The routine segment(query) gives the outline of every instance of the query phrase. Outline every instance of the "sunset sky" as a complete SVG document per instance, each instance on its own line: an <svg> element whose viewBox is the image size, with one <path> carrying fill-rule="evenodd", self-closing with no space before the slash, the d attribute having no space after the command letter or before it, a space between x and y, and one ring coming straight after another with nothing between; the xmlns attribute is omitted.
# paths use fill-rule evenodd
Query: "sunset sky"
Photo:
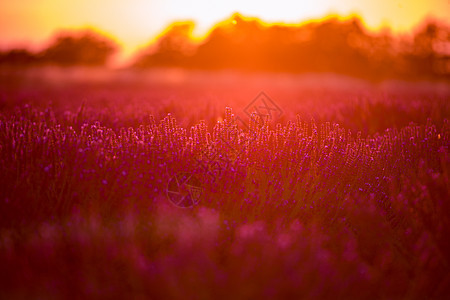
<svg viewBox="0 0 450 300"><path fill-rule="evenodd" d="M379 0L375 1L353 0L283 0L273 1L233 0L221 1L195 0L65 0L1 0L0 5L0 48L23 46L38 48L59 29L94 27L116 38L122 45L125 55L128 55L140 47L147 44L170 23L176 20L194 20L197 25L195 35L205 34L214 23L226 19L235 11L247 16L258 17L268 22L298 23L306 20L323 17L329 13L345 15L356 13L362 16L368 28L375 29L388 25L395 31L408 31L426 17L433 16L442 19L450 19L450 0Z"/></svg>

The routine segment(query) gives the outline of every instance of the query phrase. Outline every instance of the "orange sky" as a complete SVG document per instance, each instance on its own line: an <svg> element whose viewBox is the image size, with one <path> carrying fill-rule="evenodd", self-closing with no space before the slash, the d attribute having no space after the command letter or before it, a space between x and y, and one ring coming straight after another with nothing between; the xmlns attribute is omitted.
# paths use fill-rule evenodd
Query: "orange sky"
<svg viewBox="0 0 450 300"><path fill-rule="evenodd" d="M395 31L408 31L426 17L431 16L450 21L450 0L284 0L271 1L257 0L234 0L220 1L198 0L35 0L0 0L0 47L25 46L38 47L60 28L95 27L115 37L122 44L124 56L129 55L147 43L171 22L177 20L194 20L197 25L195 34L202 35L215 23L227 18L234 12L239 12L244 15L258 17L268 22L276 22L297 23L310 19L323 17L329 13L345 15L356 13L362 16L369 27L375 29L388 25Z"/></svg>

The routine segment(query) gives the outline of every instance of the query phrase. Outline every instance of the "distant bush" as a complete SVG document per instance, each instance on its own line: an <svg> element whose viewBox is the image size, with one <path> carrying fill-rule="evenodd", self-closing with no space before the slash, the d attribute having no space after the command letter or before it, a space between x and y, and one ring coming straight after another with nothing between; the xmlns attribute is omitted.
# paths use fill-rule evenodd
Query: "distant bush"
<svg viewBox="0 0 450 300"><path fill-rule="evenodd" d="M57 34L47 48L41 51L35 52L25 49L13 49L6 51L0 53L0 66L25 67L30 66L55 65L67 67L72 66L105 66L111 58L118 50L118 45L111 39L91 30L87 30L75 31L72 32L64 31Z"/></svg>
<svg viewBox="0 0 450 300"><path fill-rule="evenodd" d="M43 63L49 63L64 66L73 66L77 65L98 66L105 65L118 48L117 44L110 39L90 30L83 30L85 31L73 32L61 32L55 37L53 41L41 54Z"/></svg>
<svg viewBox="0 0 450 300"><path fill-rule="evenodd" d="M0 52L0 65L23 66L33 65L37 64L41 61L40 60L36 54L26 49L13 49L8 51Z"/></svg>

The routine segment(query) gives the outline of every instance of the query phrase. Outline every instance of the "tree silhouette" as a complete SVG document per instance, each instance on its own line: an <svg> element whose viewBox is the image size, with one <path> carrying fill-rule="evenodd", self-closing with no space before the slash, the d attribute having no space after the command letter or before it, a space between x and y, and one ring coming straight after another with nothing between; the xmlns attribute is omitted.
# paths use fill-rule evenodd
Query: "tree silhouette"
<svg viewBox="0 0 450 300"><path fill-rule="evenodd" d="M33 53L26 49L12 49L4 52L0 52L0 65L7 65L11 66L20 67L28 66L37 64L39 62L39 58L37 57L35 53Z"/></svg>
<svg viewBox="0 0 450 300"><path fill-rule="evenodd" d="M424 24L424 26L418 31L414 37L414 40L412 48L412 52L410 52L408 57L414 73L423 75L432 74L436 76L443 76L450 77L450 29L432 20Z"/></svg>
<svg viewBox="0 0 450 300"><path fill-rule="evenodd" d="M172 66L200 69L229 69L255 71L288 72L298 73L311 72L330 72L374 80L389 78L450 78L450 31L444 24L432 20L425 23L416 33L412 41L408 41L393 37L390 32L385 30L377 33L367 31L358 16L342 20L336 16L319 22L313 22L296 26L276 25L263 25L259 19L244 17L237 13L226 20L218 24L201 43L195 44L189 38L194 24L175 23L158 40L156 44L152 45L137 58L135 66L144 67L156 67Z"/></svg>
<svg viewBox="0 0 450 300"><path fill-rule="evenodd" d="M167 27L165 32L157 41L155 47L154 45L155 50L151 49L148 49L139 55L135 66L140 67L171 66L180 66L185 67L186 59L194 50L194 46L190 37L194 27L194 22L176 22Z"/></svg>
<svg viewBox="0 0 450 300"><path fill-rule="evenodd" d="M108 38L97 33L91 30L83 30L83 31L71 33L65 32L59 33L49 47L42 52L42 58L44 62L64 66L84 65L93 66L98 66L105 65L118 48L117 44Z"/></svg>

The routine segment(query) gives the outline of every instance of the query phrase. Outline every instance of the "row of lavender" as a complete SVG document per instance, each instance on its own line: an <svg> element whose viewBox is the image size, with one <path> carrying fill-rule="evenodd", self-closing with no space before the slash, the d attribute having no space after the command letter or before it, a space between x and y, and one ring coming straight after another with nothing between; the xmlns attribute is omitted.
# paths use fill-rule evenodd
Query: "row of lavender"
<svg viewBox="0 0 450 300"><path fill-rule="evenodd" d="M339 296L404 297L437 296L446 294L449 283L450 244L447 239L450 226L449 179L449 155L450 124L446 121L437 129L430 119L427 124L412 124L399 130L392 129L366 137L348 131L336 124L297 120L275 126L258 114L253 114L247 122L236 116L227 107L224 119L210 131L202 121L188 130L177 125L176 120L169 115L158 123L150 116L146 125L115 131L99 123L83 124L79 113L56 118L51 110L38 110L27 106L0 117L1 217L0 261L9 275L1 280L5 294L17 296L52 293L108 296L135 293L159 296L208 298L217 293L224 296L231 293L241 298L284 296L324 297ZM171 205L167 190L171 179L182 172L199 178L201 194L193 209L181 209ZM24 280L29 286L22 295L20 286Z"/></svg>

